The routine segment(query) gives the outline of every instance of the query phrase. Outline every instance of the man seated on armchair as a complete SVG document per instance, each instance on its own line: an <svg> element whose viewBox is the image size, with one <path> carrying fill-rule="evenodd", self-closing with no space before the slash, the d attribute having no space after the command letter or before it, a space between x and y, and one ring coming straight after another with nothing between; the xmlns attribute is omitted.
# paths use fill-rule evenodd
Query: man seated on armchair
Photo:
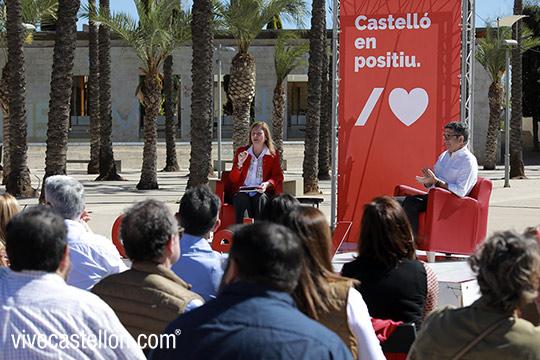
<svg viewBox="0 0 540 360"><path fill-rule="evenodd" d="M476 183L478 175L478 166L476 158L466 147L469 137L469 132L465 124L458 122L451 122L446 125L444 130L443 137L447 150L440 155L433 169L426 166L421 170L423 176L417 176L416 180L424 185L428 190L434 187L439 187L447 190L460 197L468 195ZM413 232L416 236L418 229L418 213L427 210L427 202L428 194L420 195L396 197L396 199L402 206L411 224Z"/></svg>

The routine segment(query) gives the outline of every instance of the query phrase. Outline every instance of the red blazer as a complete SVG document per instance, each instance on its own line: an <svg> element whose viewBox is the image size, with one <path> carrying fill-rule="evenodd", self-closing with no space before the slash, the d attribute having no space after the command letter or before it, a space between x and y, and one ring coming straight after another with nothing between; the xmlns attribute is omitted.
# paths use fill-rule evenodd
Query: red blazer
<svg viewBox="0 0 540 360"><path fill-rule="evenodd" d="M276 187L283 182L283 172L282 174L279 158L279 152L275 149L275 156L271 155L263 155L263 182L269 182L274 186L266 191L273 194ZM243 185L246 179L251 159L251 155L245 160L244 165L240 171L237 167L238 157L240 153L247 150L249 146L238 148L235 155L232 168L229 174L229 180L231 184L231 188L229 193L231 196L238 191L239 187Z"/></svg>

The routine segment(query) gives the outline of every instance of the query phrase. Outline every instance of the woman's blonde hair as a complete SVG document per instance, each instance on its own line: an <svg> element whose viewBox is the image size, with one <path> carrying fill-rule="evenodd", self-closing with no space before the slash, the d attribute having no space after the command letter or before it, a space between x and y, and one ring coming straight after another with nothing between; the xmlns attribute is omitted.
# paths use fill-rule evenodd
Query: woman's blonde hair
<svg viewBox="0 0 540 360"><path fill-rule="evenodd" d="M6 226L8 222L13 216L21 211L20 206L18 202L13 196L8 193L3 193L5 194L0 194L0 250L5 250L6 246ZM3 258L0 254L0 266L8 266L4 262Z"/></svg>
<svg viewBox="0 0 540 360"><path fill-rule="evenodd" d="M261 121L260 121L253 123L250 129L249 136L249 146L253 145L252 144L251 135L252 130L256 127L260 127L263 131L265 135L266 141L265 139L265 144L268 148L270 153L274 156L275 156L275 149L271 135L270 129L266 123Z"/></svg>

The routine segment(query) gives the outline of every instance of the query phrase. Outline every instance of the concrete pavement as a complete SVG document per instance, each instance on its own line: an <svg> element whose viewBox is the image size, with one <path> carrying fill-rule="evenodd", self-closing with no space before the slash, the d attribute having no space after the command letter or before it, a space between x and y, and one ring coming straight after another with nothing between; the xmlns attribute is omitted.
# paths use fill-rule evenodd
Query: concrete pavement
<svg viewBox="0 0 540 360"><path fill-rule="evenodd" d="M104 182L94 182L96 175L88 175L83 169L78 170L68 170L68 174L76 178L84 184L86 192L87 208L90 213L91 219L90 225L94 232L110 237L112 225L117 216L133 203L149 198L155 198L165 202L175 213L178 209L177 200L183 195L187 182L187 170L175 173L158 173L158 179L160 190L137 191L135 187L140 177L140 170L130 169L122 171L122 175L128 181ZM488 229L488 234L498 230L514 229L521 232L525 227L540 225L540 165L525 166L528 179L510 181L511 188L504 188L504 169L500 167L493 171L486 171L480 170L479 176L488 178L493 181L493 190L490 202ZM330 181L320 181L321 196L325 201L321 205L321 209L329 218L330 214L331 186ZM43 170L32 169L33 186L37 187L43 177ZM301 169L293 169L285 173L286 178L301 178ZM19 199L20 203L24 206L29 206L37 204L37 199Z"/></svg>

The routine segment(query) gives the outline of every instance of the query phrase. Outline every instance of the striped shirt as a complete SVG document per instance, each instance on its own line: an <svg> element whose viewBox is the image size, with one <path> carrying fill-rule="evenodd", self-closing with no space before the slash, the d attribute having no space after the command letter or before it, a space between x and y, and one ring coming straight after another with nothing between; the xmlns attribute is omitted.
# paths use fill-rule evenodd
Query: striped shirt
<svg viewBox="0 0 540 360"><path fill-rule="evenodd" d="M97 296L86 291L68 285L58 274L39 271L9 271L7 275L0 278L0 359L9 360L44 359L145 359L144 355L137 343L122 325L112 309Z"/></svg>

